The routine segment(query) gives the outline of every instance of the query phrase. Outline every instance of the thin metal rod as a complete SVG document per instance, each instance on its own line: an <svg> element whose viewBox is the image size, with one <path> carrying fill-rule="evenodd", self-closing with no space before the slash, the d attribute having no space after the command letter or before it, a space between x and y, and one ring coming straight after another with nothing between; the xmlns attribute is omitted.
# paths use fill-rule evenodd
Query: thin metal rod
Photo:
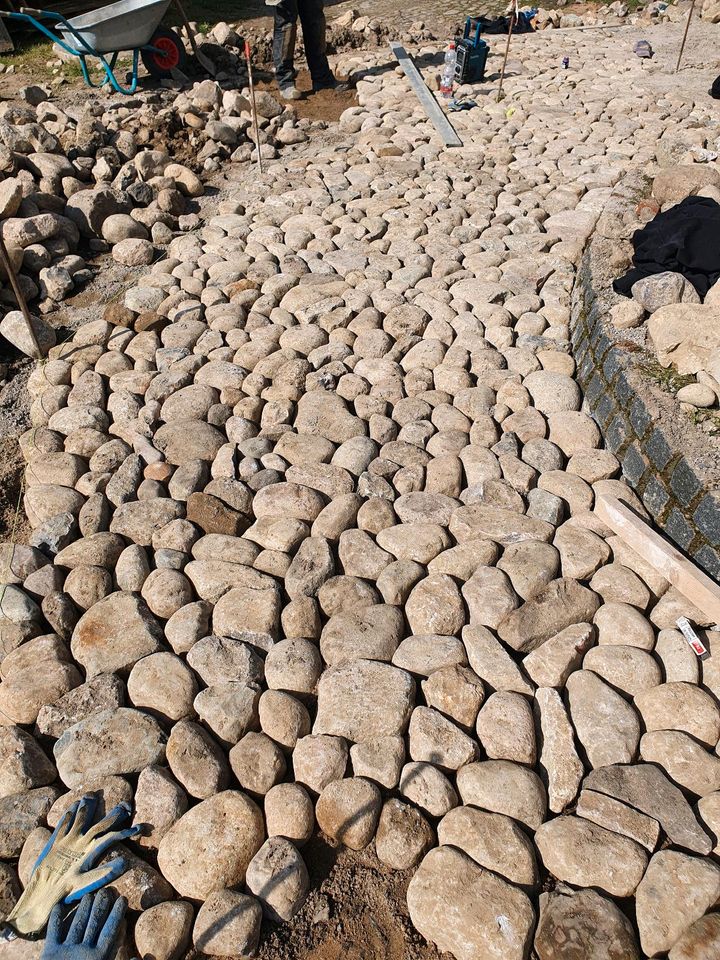
<svg viewBox="0 0 720 960"><path fill-rule="evenodd" d="M501 96L508 58L512 33L515 21L514 11L510 16L508 35L501 72L500 80L496 102L499 102Z"/></svg>
<svg viewBox="0 0 720 960"><path fill-rule="evenodd" d="M3 239L0 233L0 259L9 280L19 307L24 319L31 340L37 355L36 359L41 359L43 355L36 337L27 303L22 291L15 271Z"/></svg>
<svg viewBox="0 0 720 960"><path fill-rule="evenodd" d="M688 12L687 20L682 42L675 69L676 74L679 70L681 61L689 31L690 24L695 6L695 0L692 1L690 8Z"/></svg>
<svg viewBox="0 0 720 960"><path fill-rule="evenodd" d="M259 174L263 174L263 167L261 153L261 147L259 135L259 129L253 78L251 60L250 46L248 40L245 43L245 53L247 61L248 71L249 85L251 97L253 121L258 161Z"/></svg>

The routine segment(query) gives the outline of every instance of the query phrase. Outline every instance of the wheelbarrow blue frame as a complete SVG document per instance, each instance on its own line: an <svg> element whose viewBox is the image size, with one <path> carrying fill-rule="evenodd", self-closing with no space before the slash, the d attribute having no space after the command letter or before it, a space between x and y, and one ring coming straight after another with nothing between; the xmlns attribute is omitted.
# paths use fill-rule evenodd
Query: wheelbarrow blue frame
<svg viewBox="0 0 720 960"><path fill-rule="evenodd" d="M29 24L61 48L64 52L78 58L85 83L92 88L100 88L108 81L115 91L121 94L132 95L137 90L139 58L141 51L163 53L160 49L150 44L132 48L133 60L131 82L129 87L123 87L116 78L114 71L120 51L113 51L108 62L105 54L100 52L90 45L82 34L62 15L53 11L40 10L23 7L19 12L10 12L0 11L0 17ZM98 83L93 82L89 74L86 61L87 56L96 57L100 62L105 72L105 79ZM75 49L41 21L46 20L61 26L63 32L71 35L78 44L79 49Z"/></svg>

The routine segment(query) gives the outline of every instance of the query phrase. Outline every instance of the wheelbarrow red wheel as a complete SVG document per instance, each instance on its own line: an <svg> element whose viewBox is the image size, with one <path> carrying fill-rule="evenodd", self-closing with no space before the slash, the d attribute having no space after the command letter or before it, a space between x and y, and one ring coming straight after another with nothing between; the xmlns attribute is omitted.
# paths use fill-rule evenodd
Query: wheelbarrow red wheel
<svg viewBox="0 0 720 960"><path fill-rule="evenodd" d="M186 56L184 47L180 38L173 30L159 27L155 32L149 42L149 46L156 48L155 50L143 49L141 53L143 63L150 74L157 79L170 79L173 69L182 69L185 63Z"/></svg>

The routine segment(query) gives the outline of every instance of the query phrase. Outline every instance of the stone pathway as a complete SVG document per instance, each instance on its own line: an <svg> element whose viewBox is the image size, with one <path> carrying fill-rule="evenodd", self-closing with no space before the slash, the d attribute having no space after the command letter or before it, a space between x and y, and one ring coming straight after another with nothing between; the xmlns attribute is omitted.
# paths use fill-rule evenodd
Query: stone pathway
<svg viewBox="0 0 720 960"><path fill-rule="evenodd" d="M453 117L466 147L444 152L398 71L381 53L335 133L228 186L216 214L199 231L173 239L168 252L102 319L86 324L30 377L34 428L23 437L33 546L1 549L3 678L0 687L0 874L8 904L65 807L89 786L103 789L105 806L132 799L137 822L151 823L117 886L142 915L135 926L135 953L170 960L190 943L209 955L249 954L257 947L262 916L288 922L303 904L310 882L301 849L315 829L355 850L373 843L383 865L417 869L408 889L409 915L420 934L460 960L524 960L532 945L539 960L717 957L720 946L720 846L720 659L697 660L674 625L679 615L710 625L593 515L595 497L610 492L645 513L583 407L569 342L573 285L582 250L614 187L629 170L653 170L657 139L670 128L714 126L712 100L693 100L628 53L632 40L567 36L518 39L505 101L476 91L483 108ZM25 955L31 946L16 942L7 956Z"/></svg>

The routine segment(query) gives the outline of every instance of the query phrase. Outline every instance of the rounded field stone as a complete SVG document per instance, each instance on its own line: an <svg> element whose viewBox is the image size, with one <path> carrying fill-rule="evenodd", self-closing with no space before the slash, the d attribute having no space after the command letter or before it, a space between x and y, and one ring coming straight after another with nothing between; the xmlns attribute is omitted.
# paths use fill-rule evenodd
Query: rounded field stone
<svg viewBox="0 0 720 960"><path fill-rule="evenodd" d="M212 892L243 883L248 865L264 841L264 828L262 812L242 791L228 790L217 794L199 803L178 820L162 839L158 852L158 865L162 873L183 898L206 900Z"/></svg>

